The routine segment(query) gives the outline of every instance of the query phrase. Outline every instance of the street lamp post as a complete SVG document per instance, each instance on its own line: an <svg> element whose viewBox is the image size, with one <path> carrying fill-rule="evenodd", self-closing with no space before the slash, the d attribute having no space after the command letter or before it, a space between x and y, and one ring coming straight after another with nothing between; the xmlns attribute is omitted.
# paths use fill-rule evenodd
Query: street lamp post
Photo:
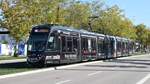
<svg viewBox="0 0 150 84"><path fill-rule="evenodd" d="M88 31L92 31L92 21L97 18L99 18L99 16L92 16L88 17L89 19L88 25L89 25Z"/></svg>

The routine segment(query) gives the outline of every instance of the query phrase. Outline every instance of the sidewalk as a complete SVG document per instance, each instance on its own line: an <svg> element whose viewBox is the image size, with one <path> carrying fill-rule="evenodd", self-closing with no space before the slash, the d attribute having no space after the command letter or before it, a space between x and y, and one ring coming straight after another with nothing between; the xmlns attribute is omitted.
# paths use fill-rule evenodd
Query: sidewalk
<svg viewBox="0 0 150 84"><path fill-rule="evenodd" d="M0 60L0 64L13 63L22 62L26 62L26 61L25 57L24 59L18 59L6 60Z"/></svg>

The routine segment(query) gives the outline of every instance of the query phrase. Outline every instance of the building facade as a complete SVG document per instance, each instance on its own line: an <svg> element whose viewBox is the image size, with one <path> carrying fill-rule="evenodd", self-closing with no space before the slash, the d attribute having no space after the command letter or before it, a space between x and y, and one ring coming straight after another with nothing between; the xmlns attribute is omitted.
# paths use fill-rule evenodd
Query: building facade
<svg viewBox="0 0 150 84"><path fill-rule="evenodd" d="M15 41L10 35L8 30L4 28L0 28L0 55L9 55L10 56L11 55L12 56L14 52L14 47ZM18 49L18 55L26 56L26 53L27 47L24 42L21 42L17 45Z"/></svg>

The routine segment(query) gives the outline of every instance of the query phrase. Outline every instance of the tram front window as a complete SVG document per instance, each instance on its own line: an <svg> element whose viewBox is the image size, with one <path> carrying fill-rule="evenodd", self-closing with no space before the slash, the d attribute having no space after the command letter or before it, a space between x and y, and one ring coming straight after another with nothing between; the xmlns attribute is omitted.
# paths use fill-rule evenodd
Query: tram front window
<svg viewBox="0 0 150 84"><path fill-rule="evenodd" d="M43 51L45 49L46 41L30 41L28 44L28 50L31 51Z"/></svg>
<svg viewBox="0 0 150 84"><path fill-rule="evenodd" d="M46 34L32 34L29 39L28 42L28 51L41 51L45 50L46 46L47 39L48 35Z"/></svg>

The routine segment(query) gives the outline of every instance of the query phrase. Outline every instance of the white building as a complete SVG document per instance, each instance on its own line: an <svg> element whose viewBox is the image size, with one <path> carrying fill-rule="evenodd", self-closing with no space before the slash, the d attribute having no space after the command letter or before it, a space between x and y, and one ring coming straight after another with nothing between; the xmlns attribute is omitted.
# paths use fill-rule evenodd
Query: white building
<svg viewBox="0 0 150 84"><path fill-rule="evenodd" d="M0 28L0 43L3 43L5 41L9 43L13 40L12 39L9 35L9 31L8 30L4 28Z"/></svg>
<svg viewBox="0 0 150 84"><path fill-rule="evenodd" d="M15 41L13 39L9 34L9 31L8 30L4 28L0 28L0 55L12 55L14 51L14 49L13 49ZM18 43L19 55L21 55L25 56L26 54L26 52L27 46L23 43L21 41L19 45Z"/></svg>

